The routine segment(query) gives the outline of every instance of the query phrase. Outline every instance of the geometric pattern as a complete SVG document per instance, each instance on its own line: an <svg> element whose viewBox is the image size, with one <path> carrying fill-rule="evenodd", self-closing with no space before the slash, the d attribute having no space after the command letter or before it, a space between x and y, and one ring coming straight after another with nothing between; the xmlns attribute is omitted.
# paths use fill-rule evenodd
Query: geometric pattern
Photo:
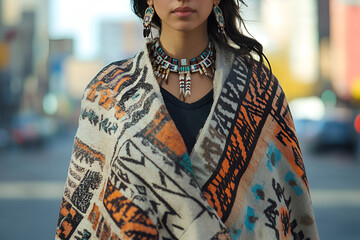
<svg viewBox="0 0 360 240"><path fill-rule="evenodd" d="M187 152L184 142L163 101L158 83L153 74L147 46L134 57L112 63L99 72L86 88L82 100L80 116L59 216L56 239L260 239L262 235L274 239L318 239L309 193L309 189L301 153L286 98L276 78L270 76L268 69L255 63L250 68L243 59L226 49L216 50L218 63L231 63L228 68L217 68L216 78L213 86L222 86L214 89L214 101L212 109L195 145L190 157Z"/></svg>

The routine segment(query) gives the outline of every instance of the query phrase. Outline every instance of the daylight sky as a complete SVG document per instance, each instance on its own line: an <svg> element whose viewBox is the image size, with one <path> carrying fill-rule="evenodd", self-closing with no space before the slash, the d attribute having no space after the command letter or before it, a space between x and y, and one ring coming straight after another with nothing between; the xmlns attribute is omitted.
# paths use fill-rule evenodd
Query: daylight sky
<svg viewBox="0 0 360 240"><path fill-rule="evenodd" d="M99 31L99 25L102 20L121 20L136 19L136 17L130 9L130 1L120 0L49 0L49 33L51 38L74 38L75 42L75 54L76 56L85 60L96 58L98 53Z"/></svg>

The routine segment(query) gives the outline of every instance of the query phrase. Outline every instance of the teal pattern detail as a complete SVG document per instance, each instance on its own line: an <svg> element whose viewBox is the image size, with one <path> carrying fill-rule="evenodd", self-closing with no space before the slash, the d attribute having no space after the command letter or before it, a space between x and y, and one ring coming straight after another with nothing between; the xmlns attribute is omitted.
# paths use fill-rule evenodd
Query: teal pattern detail
<svg viewBox="0 0 360 240"><path fill-rule="evenodd" d="M152 8L147 8L146 13L148 14L152 14L153 13Z"/></svg>
<svg viewBox="0 0 360 240"><path fill-rule="evenodd" d="M210 206L207 206L207 210L211 212L215 210Z"/></svg>
<svg viewBox="0 0 360 240"><path fill-rule="evenodd" d="M281 159L281 153L274 143L272 142L271 142L267 150L268 161L267 162L267 166L271 172L277 167L278 163Z"/></svg>
<svg viewBox="0 0 360 240"><path fill-rule="evenodd" d="M230 236L232 240L235 240L240 239L241 234L241 230L239 229L232 228L229 233L230 233Z"/></svg>
<svg viewBox="0 0 360 240"><path fill-rule="evenodd" d="M255 222L259 219L258 218L255 214L255 212L253 208L249 207L247 209L246 219L245 220L245 224L246 228L250 231L254 231L255 226Z"/></svg>
<svg viewBox="0 0 360 240"><path fill-rule="evenodd" d="M102 120L99 125L100 125L100 128L104 131L110 135L111 135L112 131L114 133L116 133L118 128L118 124L116 122L114 123L110 122L109 119L110 118L105 118L107 119Z"/></svg>
<svg viewBox="0 0 360 240"><path fill-rule="evenodd" d="M181 165L189 172L193 175L194 175L192 165L191 160L188 154L186 153L182 156L182 160L180 162Z"/></svg>
<svg viewBox="0 0 360 240"><path fill-rule="evenodd" d="M296 178L295 180L295 176L292 172L288 172L285 177L284 180L289 183L289 184L296 193L298 196L302 195L303 191L302 190L297 183Z"/></svg>
<svg viewBox="0 0 360 240"><path fill-rule="evenodd" d="M131 98L134 99L140 96L140 94L138 93L136 94Z"/></svg>
<svg viewBox="0 0 360 240"><path fill-rule="evenodd" d="M109 117L104 119L104 115L99 116L96 112L90 109L90 110L83 109L80 115L82 119L88 119L91 125L98 126L99 128L99 130L103 130L105 132L110 135L116 133L118 129L118 123L110 121Z"/></svg>
<svg viewBox="0 0 360 240"><path fill-rule="evenodd" d="M261 185L257 184L256 185L252 187L252 191L254 195L255 199L255 202L258 203L260 199L261 200L264 200L265 196L264 186L259 186Z"/></svg>

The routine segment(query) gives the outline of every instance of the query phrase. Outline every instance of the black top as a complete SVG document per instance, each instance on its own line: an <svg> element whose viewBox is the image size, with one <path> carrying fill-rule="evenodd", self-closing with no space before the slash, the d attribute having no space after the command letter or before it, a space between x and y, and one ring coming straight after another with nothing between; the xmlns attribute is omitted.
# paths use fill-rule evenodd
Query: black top
<svg viewBox="0 0 360 240"><path fill-rule="evenodd" d="M196 140L198 134L200 129L204 126L206 120L210 112L213 101L213 89L203 97L197 101L193 103L186 103L180 100L164 89L160 88L167 109L169 113L177 128L181 134L186 146L188 153L190 154L195 144Z"/></svg>

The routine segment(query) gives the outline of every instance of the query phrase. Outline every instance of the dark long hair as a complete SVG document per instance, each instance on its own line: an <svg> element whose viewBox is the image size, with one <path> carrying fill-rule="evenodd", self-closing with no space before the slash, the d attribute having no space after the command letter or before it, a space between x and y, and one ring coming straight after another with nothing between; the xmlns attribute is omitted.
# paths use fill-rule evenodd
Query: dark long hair
<svg viewBox="0 0 360 240"><path fill-rule="evenodd" d="M225 22L225 29L226 37L224 38L220 32L219 34L216 19L214 13L211 13L208 19L208 24L207 28L209 36L215 41L225 47L234 51L239 55L244 57L251 66L254 60L253 53L259 57L260 67L265 59L269 66L271 73L271 68L268 60L263 52L263 47L256 39L246 36L242 33L241 28L242 26L248 32L245 25L244 21L240 14L240 4L244 4L246 6L244 0L221 0L219 6L222 10ZM132 7L134 12L139 18L143 19L145 11L148 6L146 0L131 0ZM152 22L153 25L161 30L161 20L155 12Z"/></svg>

